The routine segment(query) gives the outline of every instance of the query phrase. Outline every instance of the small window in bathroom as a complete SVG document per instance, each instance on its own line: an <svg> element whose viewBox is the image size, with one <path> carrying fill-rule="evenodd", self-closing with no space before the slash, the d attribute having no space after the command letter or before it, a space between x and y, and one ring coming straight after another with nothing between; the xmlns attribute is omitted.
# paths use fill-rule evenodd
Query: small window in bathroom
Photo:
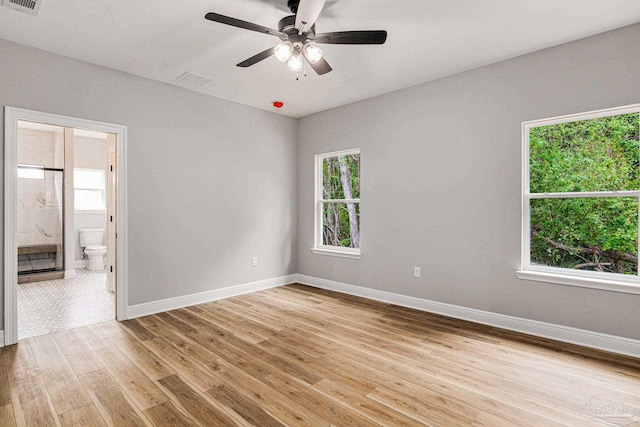
<svg viewBox="0 0 640 427"><path fill-rule="evenodd" d="M105 199L105 171L100 169L86 169L74 168L74 175L75 201L75 210L84 211L102 211L106 210Z"/></svg>
<svg viewBox="0 0 640 427"><path fill-rule="evenodd" d="M45 176L45 171L43 165L18 164L18 178L29 179L33 179L44 180Z"/></svg>

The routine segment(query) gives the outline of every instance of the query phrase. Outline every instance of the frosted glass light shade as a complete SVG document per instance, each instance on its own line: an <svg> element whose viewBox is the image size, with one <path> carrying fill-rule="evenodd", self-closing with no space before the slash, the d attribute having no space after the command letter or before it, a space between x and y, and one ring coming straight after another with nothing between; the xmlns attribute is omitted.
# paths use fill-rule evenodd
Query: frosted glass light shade
<svg viewBox="0 0 640 427"><path fill-rule="evenodd" d="M303 64L301 55L299 53L292 55L289 59L287 67L292 71L300 71L302 68Z"/></svg>
<svg viewBox="0 0 640 427"><path fill-rule="evenodd" d="M303 50L306 57L311 63L315 63L322 58L323 51L314 43L309 42L304 45Z"/></svg>
<svg viewBox="0 0 640 427"><path fill-rule="evenodd" d="M274 49L274 54L279 61L284 62L289 59L291 55L293 50L293 46L291 42L287 41L277 45Z"/></svg>

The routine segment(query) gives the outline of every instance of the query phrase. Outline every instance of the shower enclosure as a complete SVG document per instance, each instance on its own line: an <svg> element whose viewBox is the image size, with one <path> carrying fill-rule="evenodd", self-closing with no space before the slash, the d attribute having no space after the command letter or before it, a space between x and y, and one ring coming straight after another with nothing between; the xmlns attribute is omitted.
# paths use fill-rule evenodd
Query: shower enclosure
<svg viewBox="0 0 640 427"><path fill-rule="evenodd" d="M64 263L63 179L63 170L32 166L18 165L18 182L17 187L19 196L18 203L18 275L55 271L63 271Z"/></svg>
<svg viewBox="0 0 640 427"><path fill-rule="evenodd" d="M20 122L18 132L17 206L18 276L23 277L33 273L64 272L64 131L62 127Z"/></svg>

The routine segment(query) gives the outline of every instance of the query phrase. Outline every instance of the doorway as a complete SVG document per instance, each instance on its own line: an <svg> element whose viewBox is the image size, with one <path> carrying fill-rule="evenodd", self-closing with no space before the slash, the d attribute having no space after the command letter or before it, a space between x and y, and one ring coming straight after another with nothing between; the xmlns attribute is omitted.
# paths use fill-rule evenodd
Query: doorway
<svg viewBox="0 0 640 427"><path fill-rule="evenodd" d="M4 276L4 344L9 345L18 342L18 274L24 277L40 274L62 274L65 278L50 277L52 286L69 284L77 279L76 286L96 272L84 270L87 263L99 271L103 261L99 244L105 244L113 250L107 250L106 268L102 287L115 293L115 319L126 320L127 297L126 264L126 205L126 127L117 125L8 107L5 107L5 214L4 233L5 237ZM63 155L62 169L59 162L48 167L37 162L20 163L18 135L20 126L26 123L36 123L43 127L51 129L62 129ZM18 214L18 196L26 185L20 181L25 181L27 187L40 185L43 189L37 193L36 202L40 208L37 214L42 216L45 208L51 208L52 214L37 227L28 228L34 241L27 241L28 234L18 236L18 223L23 219L24 209ZM104 167L87 168L83 170L74 168L73 149L74 138L104 138ZM104 218L104 227L84 228L82 234L75 226L75 197L84 206L85 210ZM47 172L55 175L47 181L51 184L37 183L19 177ZM52 248L56 249L31 258L45 260L37 262L23 256L18 263L18 253L44 251ZM86 237L85 245L98 243L90 248L79 248L79 233ZM98 253L90 259L77 259L78 251L84 249L83 258ZM83 185L74 185L74 176L82 177ZM106 235L94 243L97 229ZM76 274L76 268L82 268L82 278ZM61 289L69 292L74 286L67 286ZM70 203L71 209L64 209L65 202ZM34 265L38 268L31 271L24 270ZM88 221L90 215L76 222ZM42 227L45 222L49 228Z"/></svg>

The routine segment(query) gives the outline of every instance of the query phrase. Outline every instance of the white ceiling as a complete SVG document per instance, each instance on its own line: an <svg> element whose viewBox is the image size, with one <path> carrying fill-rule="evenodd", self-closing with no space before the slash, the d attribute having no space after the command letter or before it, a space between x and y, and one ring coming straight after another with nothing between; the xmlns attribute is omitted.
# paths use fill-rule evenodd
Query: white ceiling
<svg viewBox="0 0 640 427"><path fill-rule="evenodd" d="M387 44L369 46L323 45L324 55L334 70L328 74L318 77L312 70L298 82L284 64L271 57L249 68L237 68L235 64L278 43L278 38L205 20L204 15L210 11L273 28L281 18L289 14L285 0L44 0L36 18L0 6L0 38L186 88L229 100L294 117L300 117L563 43L631 24L640 22L640 0L329 0L317 21L317 32L352 30L387 30ZM191 88L175 79L186 71L196 73L213 79L203 87ZM280 111L272 107L272 101L282 101L285 105Z"/></svg>

